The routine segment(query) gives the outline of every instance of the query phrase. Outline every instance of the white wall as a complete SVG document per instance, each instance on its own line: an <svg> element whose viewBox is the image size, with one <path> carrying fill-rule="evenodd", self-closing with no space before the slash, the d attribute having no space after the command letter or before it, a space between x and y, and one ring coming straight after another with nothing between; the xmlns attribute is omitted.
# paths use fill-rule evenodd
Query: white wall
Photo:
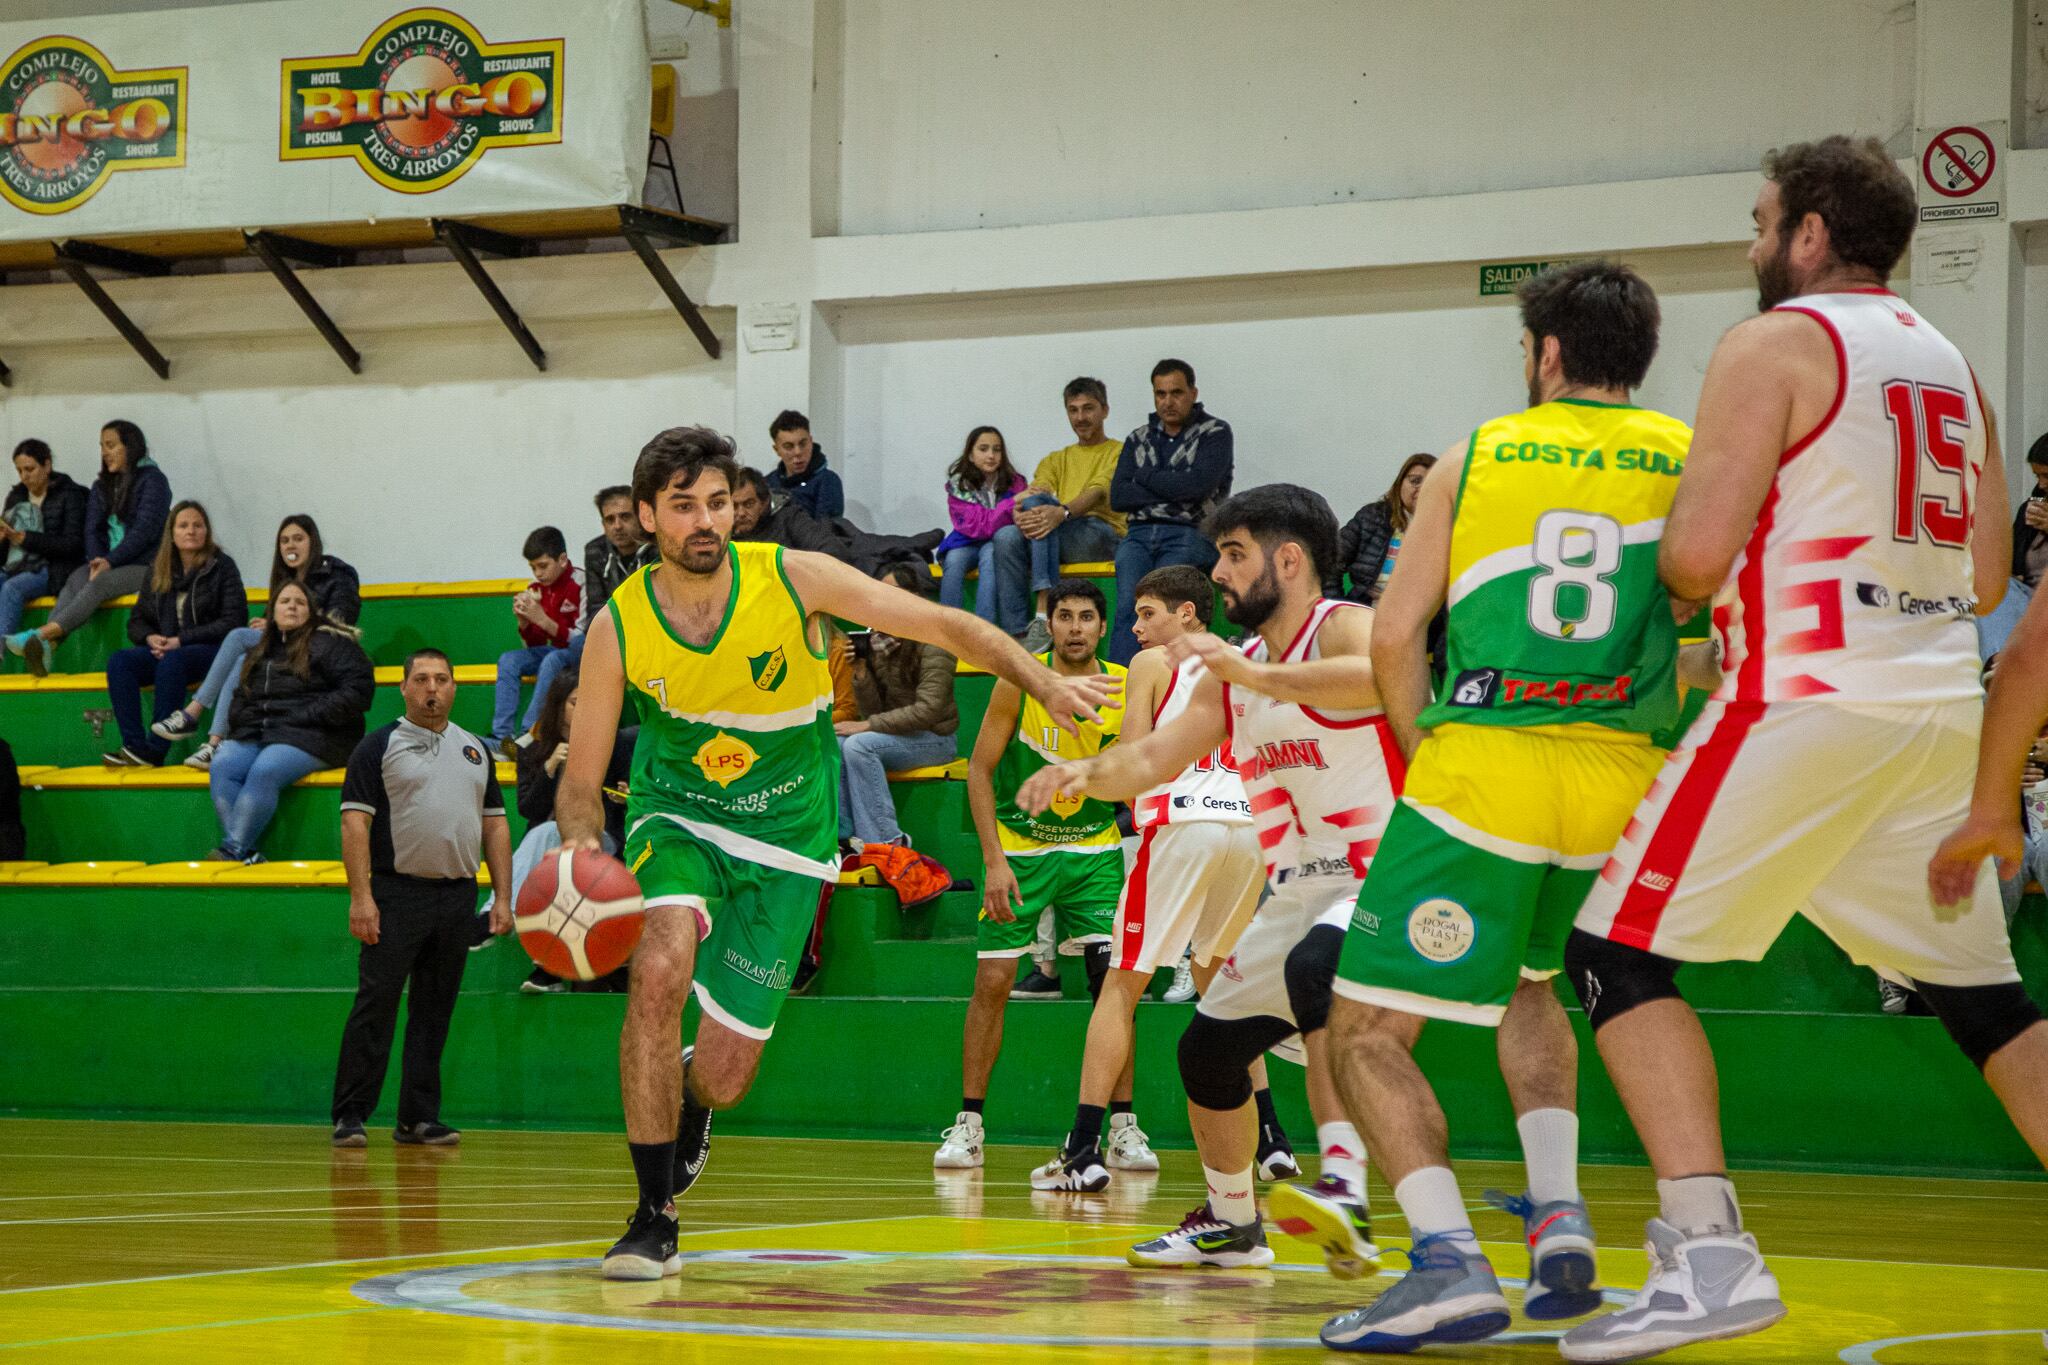
<svg viewBox="0 0 2048 1365"><path fill-rule="evenodd" d="M970 428L985 421L1003 428L1015 463L1027 473L1045 452L1071 441L1059 391L1076 374L1092 374L1110 385L1112 435L1123 435L1148 417L1150 366L1170 354L1195 366L1204 403L1236 431L1236 488L1277 480L1300 482L1326 494L1341 518L1385 489L1407 453L1445 448L1482 421L1525 404L1512 298L1478 299L1475 266L1376 271L1283 282L1170 286L1007 300L862 307L834 319L843 365L849 504L878 524L901 529L944 524L942 477ZM1754 283L1738 249L1657 253L1630 259L1659 290L1664 316L1661 351L1641 400L1689 420L1709 352L1723 330L1755 310Z"/></svg>
<svg viewBox="0 0 2048 1365"><path fill-rule="evenodd" d="M1004 0L822 0L819 38L835 33L838 52L820 50L819 98L836 98L840 161L820 228L850 235L1081 220L1443 194L1753 169L1762 148L1845 129L1904 139L1913 125L1913 4L1889 0L1695 0L1647 5L1638 0L1431 0L1291 0L1277 5L1231 0L1046 0L1023 6Z"/></svg>

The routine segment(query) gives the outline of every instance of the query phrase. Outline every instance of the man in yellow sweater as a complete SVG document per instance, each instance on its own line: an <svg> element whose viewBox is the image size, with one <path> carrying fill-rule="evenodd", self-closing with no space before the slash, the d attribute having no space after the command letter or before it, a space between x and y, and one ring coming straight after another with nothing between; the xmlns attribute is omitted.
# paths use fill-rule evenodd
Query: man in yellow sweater
<svg viewBox="0 0 2048 1365"><path fill-rule="evenodd" d="M1070 381L1064 389L1065 411L1077 441L1045 456L1016 506L1015 523L1028 543L1035 614L1023 643L1042 654L1051 644L1046 608L1046 593L1060 577L1064 563L1111 561L1125 532L1125 518L1109 508L1109 487L1122 443L1105 437L1104 426L1108 413L1106 386L1098 379L1083 376Z"/></svg>

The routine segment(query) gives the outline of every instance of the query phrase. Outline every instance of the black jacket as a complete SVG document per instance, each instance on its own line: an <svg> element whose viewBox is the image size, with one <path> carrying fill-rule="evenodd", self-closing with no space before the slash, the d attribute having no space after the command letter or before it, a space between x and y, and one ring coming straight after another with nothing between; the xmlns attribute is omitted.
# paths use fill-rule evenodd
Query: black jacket
<svg viewBox="0 0 2048 1365"><path fill-rule="evenodd" d="M549 776L545 766L548 755L536 742L518 750L516 765L517 786L516 807L529 827L555 819L555 804L560 775ZM603 782L606 788L624 790L629 784L633 752L639 731L637 726L620 728ZM611 835L615 847L624 848L625 803L606 794L603 798L606 832Z"/></svg>
<svg viewBox="0 0 2048 1365"><path fill-rule="evenodd" d="M874 578L885 566L901 561L923 572L929 569L933 552L945 534L935 529L909 537L866 532L842 516L823 521L810 515L796 502L774 493L770 507L752 531L735 539L772 543L791 549L821 553L859 569L864 574Z"/></svg>
<svg viewBox="0 0 2048 1365"><path fill-rule="evenodd" d="M86 488L62 472L52 472L42 509L43 531L26 533L22 547L26 553L41 557L49 569L48 593L54 594L60 591L68 577L85 562L85 529L89 496ZM28 498L25 485L17 483L0 506L11 508Z"/></svg>
<svg viewBox="0 0 2048 1365"><path fill-rule="evenodd" d="M1386 551L1393 534L1391 519L1383 500L1377 498L1361 507L1340 531L1337 571L1326 577L1323 587L1324 596L1366 603L1382 571ZM1347 572L1350 580L1348 591L1344 582Z"/></svg>
<svg viewBox="0 0 2048 1365"><path fill-rule="evenodd" d="M584 548L583 611L578 627L586 630L598 611L603 609L612 593L638 568L658 562L659 551L652 541L643 542L632 556L622 556L603 534L587 542Z"/></svg>
<svg viewBox="0 0 2048 1365"><path fill-rule="evenodd" d="M352 566L335 556L323 554L320 560L308 569L304 581L317 611L332 622L353 626L359 620L361 607L359 574ZM272 584L273 598L276 589L281 584Z"/></svg>
<svg viewBox="0 0 2048 1365"><path fill-rule="evenodd" d="M374 670L368 657L349 631L326 625L316 627L308 648L309 676L302 678L288 666L281 651L260 656L252 651L245 666L245 677L233 703L229 738L258 745L285 744L313 754L329 767L342 767L365 734L365 716L374 698Z"/></svg>
<svg viewBox="0 0 2048 1365"><path fill-rule="evenodd" d="M152 634L174 637L183 645L218 644L230 631L247 625L249 619L244 584L235 561L222 551L188 577L181 563L168 590L159 594L147 582L138 594L127 624L131 643L142 646ZM179 608L179 595L186 595L182 612Z"/></svg>

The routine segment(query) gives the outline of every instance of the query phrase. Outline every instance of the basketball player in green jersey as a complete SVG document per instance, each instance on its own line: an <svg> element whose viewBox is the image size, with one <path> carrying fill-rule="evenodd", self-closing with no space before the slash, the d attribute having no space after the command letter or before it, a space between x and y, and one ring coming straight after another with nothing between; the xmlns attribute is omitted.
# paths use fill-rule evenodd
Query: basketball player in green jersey
<svg viewBox="0 0 2048 1365"><path fill-rule="evenodd" d="M601 786L628 693L640 713L623 853L646 898L646 925L632 963L620 1061L626 1128L640 1196L627 1231L604 1260L606 1278L645 1280L679 1272L674 1197L688 1188L705 1164L711 1111L737 1104L751 1085L815 913L819 884L836 880L838 765L824 640L813 614L838 616L904 638L931 642L1036 698L1053 724L1071 730L1099 722L1118 689L1109 676L1061 677L990 624L879 582L823 555L732 541L732 490L738 474L731 441L704 427L665 430L640 451L631 486L638 516L660 551L660 561L629 576L591 624L582 669L578 719L556 802L564 848L597 851L602 831ZM678 1056L677 1037L685 1004L693 989L703 1011L693 1048Z"/></svg>

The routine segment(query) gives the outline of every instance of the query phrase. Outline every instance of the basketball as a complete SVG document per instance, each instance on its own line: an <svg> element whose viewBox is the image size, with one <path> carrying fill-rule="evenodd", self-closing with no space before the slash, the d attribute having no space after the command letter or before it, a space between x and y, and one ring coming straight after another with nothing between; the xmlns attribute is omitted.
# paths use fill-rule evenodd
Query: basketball
<svg viewBox="0 0 2048 1365"><path fill-rule="evenodd" d="M639 941L645 919L640 888L625 865L601 852L562 850L545 857L523 884L516 903L514 926L522 945L539 967L561 978L588 981L610 974L627 962Z"/></svg>

